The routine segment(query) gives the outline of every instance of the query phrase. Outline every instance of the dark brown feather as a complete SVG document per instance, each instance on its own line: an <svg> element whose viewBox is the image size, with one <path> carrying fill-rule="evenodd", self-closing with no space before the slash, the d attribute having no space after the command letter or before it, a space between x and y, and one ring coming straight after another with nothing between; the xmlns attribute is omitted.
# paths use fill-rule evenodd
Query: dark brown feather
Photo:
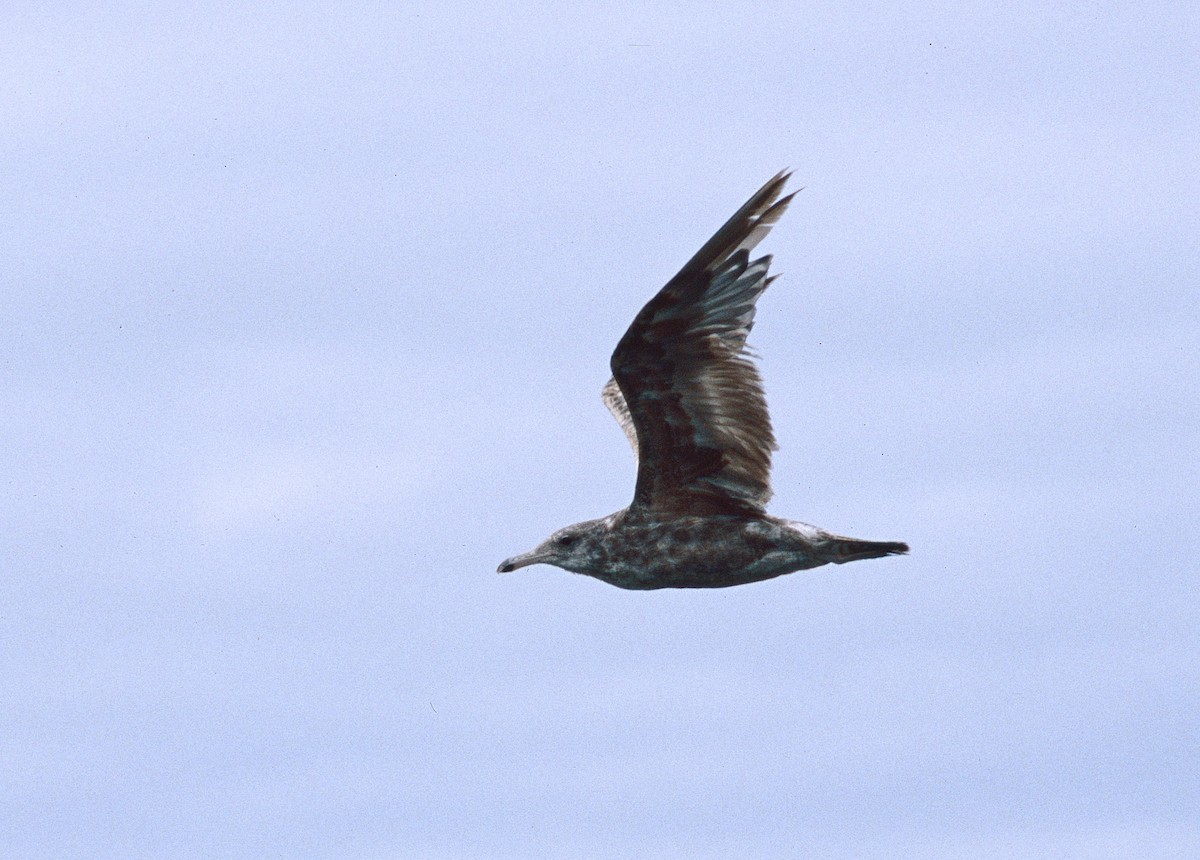
<svg viewBox="0 0 1200 860"><path fill-rule="evenodd" d="M777 200L789 175L781 172L755 193L639 313L613 352L611 368L636 430L639 467L633 507L651 511L696 514L761 514L770 494L769 475L772 451L776 448L759 375L746 350L746 338L753 324L755 302L768 283L769 255L751 261L748 254L784 212L792 196Z"/></svg>

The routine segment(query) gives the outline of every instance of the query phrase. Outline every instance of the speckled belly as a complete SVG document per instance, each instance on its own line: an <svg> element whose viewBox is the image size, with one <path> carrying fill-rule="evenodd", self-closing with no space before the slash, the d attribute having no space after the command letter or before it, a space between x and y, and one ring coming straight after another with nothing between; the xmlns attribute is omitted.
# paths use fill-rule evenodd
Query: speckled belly
<svg viewBox="0 0 1200 860"><path fill-rule="evenodd" d="M603 571L593 575L619 587L633 589L725 587L763 580L825 563L809 552L806 542L780 522L769 520L749 520L731 517L687 517L665 522L629 523L611 533L604 547L607 558Z"/></svg>

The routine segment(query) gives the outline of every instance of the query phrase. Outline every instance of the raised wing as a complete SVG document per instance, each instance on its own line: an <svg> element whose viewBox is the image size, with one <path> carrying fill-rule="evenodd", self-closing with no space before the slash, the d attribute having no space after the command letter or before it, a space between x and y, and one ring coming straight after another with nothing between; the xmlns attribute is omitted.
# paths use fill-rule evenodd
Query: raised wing
<svg viewBox="0 0 1200 860"><path fill-rule="evenodd" d="M790 174L781 172L755 193L638 314L613 353L610 365L635 431L631 436L639 451L639 468L633 506L658 511L704 514L761 512L770 495L769 476L771 452L776 448L759 375L746 350L746 339L753 323L755 302L773 278L767 276L771 256L750 260L749 253L784 213L792 195L778 199Z"/></svg>

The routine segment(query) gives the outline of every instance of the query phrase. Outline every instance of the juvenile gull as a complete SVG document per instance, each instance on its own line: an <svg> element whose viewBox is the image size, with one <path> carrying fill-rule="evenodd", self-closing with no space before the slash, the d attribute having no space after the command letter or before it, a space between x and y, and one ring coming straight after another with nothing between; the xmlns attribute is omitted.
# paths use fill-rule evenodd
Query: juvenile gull
<svg viewBox="0 0 1200 860"><path fill-rule="evenodd" d="M775 277L767 277L770 255L749 260L750 252L784 213L794 194L778 199L790 174L784 171L758 190L637 315L611 357L612 376L601 396L625 432L639 460L634 499L628 508L608 516L562 528L533 550L502 562L499 573L542 562L584 574L625 589L714 588L750 583L817 566L906 553L905 543L868 541L836 536L816 527L767 515L770 461L775 444L759 374L745 348L758 298Z"/></svg>

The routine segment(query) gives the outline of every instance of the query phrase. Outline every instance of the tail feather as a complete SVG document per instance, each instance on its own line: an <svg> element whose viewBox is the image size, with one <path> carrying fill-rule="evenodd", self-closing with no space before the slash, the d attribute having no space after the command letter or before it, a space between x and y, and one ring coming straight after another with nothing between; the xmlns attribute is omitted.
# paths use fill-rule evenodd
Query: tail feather
<svg viewBox="0 0 1200 860"><path fill-rule="evenodd" d="M834 537L827 546L826 550L829 559L832 563L839 564L854 561L908 553L909 549L908 544L901 542L878 542L838 537Z"/></svg>

